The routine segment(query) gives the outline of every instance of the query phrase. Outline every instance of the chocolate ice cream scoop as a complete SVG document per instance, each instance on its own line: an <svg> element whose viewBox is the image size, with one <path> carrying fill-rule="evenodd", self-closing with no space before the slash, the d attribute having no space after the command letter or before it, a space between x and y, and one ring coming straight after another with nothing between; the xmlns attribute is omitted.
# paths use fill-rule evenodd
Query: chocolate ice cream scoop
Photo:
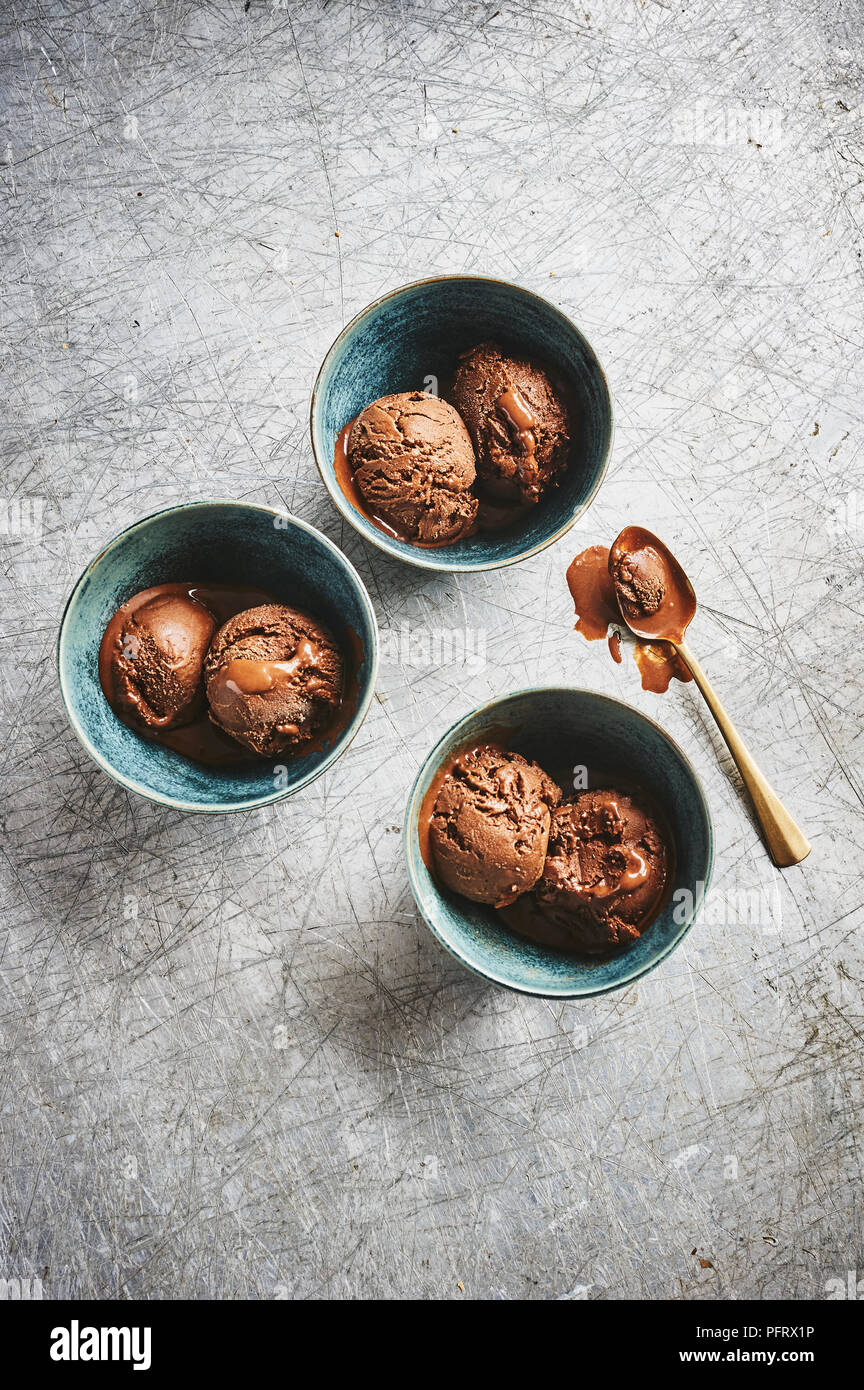
<svg viewBox="0 0 864 1390"><path fill-rule="evenodd" d="M273 758L311 739L334 715L343 695L344 667L341 652L329 632L317 620L286 605L268 604L242 611L227 621L214 636L205 663L205 684L211 719L230 736L259 755Z"/></svg>
<svg viewBox="0 0 864 1390"><path fill-rule="evenodd" d="M522 934L564 950L587 954L603 954L634 943L654 918L663 899L670 867L670 852L658 821L638 799L611 788L581 792L575 799L552 810L548 850L543 872L532 893L505 913L505 920Z"/></svg>
<svg viewBox="0 0 864 1390"><path fill-rule="evenodd" d="M463 752L455 761L444 778L434 803L429 832L436 875L445 886L477 902L499 906L509 903L532 887L542 872L549 832L550 810L561 798L561 790L538 765L492 743Z"/></svg>
<svg viewBox="0 0 864 1390"><path fill-rule="evenodd" d="M759 768L697 660L683 638L697 608L696 596L684 570L662 541L642 527L630 526L621 532L611 548L608 565L620 607L628 626L640 638L671 643L693 676L725 740L750 795L773 861L782 868L799 862L809 854L812 847Z"/></svg>
<svg viewBox="0 0 864 1390"><path fill-rule="evenodd" d="M476 452L478 481L482 491L492 499L518 505L537 503L545 488L554 483L567 466L571 443L571 423L568 410L543 367L507 354L498 344L486 342L461 355L450 394L469 431Z"/></svg>
<svg viewBox="0 0 864 1390"><path fill-rule="evenodd" d="M446 401L419 391L385 396L362 410L349 431L346 450L354 481L373 520L385 523L397 537L422 545L447 545L474 532L478 502L471 490L476 474L473 446L465 425L456 411Z"/></svg>
<svg viewBox="0 0 864 1390"><path fill-rule="evenodd" d="M190 723L200 711L204 696L202 677L205 656L217 624L210 611L191 596L186 585L170 584L142 591L121 605L109 621L100 645L99 672L103 693L117 716L131 727L145 733L173 729Z"/></svg>

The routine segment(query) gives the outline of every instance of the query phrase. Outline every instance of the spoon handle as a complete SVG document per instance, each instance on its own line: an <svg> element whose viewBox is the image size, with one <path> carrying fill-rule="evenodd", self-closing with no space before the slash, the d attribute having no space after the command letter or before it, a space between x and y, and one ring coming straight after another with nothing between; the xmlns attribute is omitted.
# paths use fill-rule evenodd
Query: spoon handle
<svg viewBox="0 0 864 1390"><path fill-rule="evenodd" d="M805 836L766 779L745 744L698 661L683 641L675 646L691 672L712 714L737 766L751 798L773 862L782 868L802 861L810 852L811 847Z"/></svg>

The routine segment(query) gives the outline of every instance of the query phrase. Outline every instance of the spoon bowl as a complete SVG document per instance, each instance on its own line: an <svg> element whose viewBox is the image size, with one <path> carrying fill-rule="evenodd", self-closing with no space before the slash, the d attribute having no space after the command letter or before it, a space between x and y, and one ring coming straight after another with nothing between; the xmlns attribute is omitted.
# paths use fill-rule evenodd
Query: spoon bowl
<svg viewBox="0 0 864 1390"><path fill-rule="evenodd" d="M639 526L628 526L621 531L610 550L609 569L619 606L629 628L638 636L651 641L664 640L680 645L697 608L696 595L686 573L669 549L653 533Z"/></svg>

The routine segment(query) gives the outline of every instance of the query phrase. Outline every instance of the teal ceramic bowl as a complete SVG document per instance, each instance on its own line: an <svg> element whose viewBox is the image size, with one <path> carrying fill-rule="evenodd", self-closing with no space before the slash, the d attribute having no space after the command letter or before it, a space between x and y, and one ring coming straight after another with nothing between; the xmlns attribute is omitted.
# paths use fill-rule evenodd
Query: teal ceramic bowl
<svg viewBox="0 0 864 1390"><path fill-rule="evenodd" d="M436 571L487 570L512 564L533 555L565 533L590 504L604 476L613 433L611 400L604 373L588 341L570 320L546 300L518 286L493 279L451 276L421 281L391 292L369 306L342 331L325 357L313 390L310 425L313 451L321 477L337 509L358 532L374 545L409 564ZM366 405L386 394L411 390L437 390L452 374L458 353L489 338L548 366L563 383L575 406L577 437L573 459L559 487L551 489L527 518L502 531L482 533L442 548L422 549L388 536L353 506L338 483L333 463L337 435Z"/></svg>
<svg viewBox="0 0 864 1390"><path fill-rule="evenodd" d="M520 992L554 998L593 996L631 983L663 961L686 935L701 907L712 870L713 834L710 814L698 778L681 750L656 723L620 701L587 690L549 687L520 691L481 707L455 724L429 754L412 788L405 817L404 840L409 879L418 908L433 934L452 955L481 977ZM633 947L611 958L593 961L569 956L529 942L510 932L494 911L439 888L422 859L418 830L422 801L437 772L467 743L485 738L502 742L550 770L583 764L647 787L665 819L673 839L674 865L671 890L659 915Z"/></svg>
<svg viewBox="0 0 864 1390"><path fill-rule="evenodd" d="M335 545L308 524L266 506L216 501L174 507L141 519L114 539L86 568L68 600L58 638L58 669L61 694L73 730L94 761L123 787L181 811L220 812L247 810L281 800L318 777L345 751L364 719L373 694L378 660L377 625L368 593L352 565ZM329 743L306 755L278 760L255 759L232 768L203 766L134 733L115 716L102 693L98 675L98 652L104 628L119 604L148 586L183 580L255 586L323 620L350 651L358 637L363 660L356 676L357 706L349 724Z"/></svg>

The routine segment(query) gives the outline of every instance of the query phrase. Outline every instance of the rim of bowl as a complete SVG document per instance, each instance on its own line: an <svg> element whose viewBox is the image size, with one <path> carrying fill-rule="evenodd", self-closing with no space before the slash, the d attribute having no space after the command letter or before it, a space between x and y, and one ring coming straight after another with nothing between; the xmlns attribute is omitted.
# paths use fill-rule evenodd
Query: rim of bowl
<svg viewBox="0 0 864 1390"><path fill-rule="evenodd" d="M379 665L379 638L377 620L368 592L359 574L347 556L323 533L286 510L262 504L222 499L202 499L195 502L177 504L152 512L132 523L108 542L86 566L75 583L64 606L59 628L55 656L58 684L66 716L77 739L92 759L115 783L155 803L179 811L206 814L228 814L254 810L281 801L303 789L325 772L350 746L366 718L376 687ZM315 538L344 566L354 583L370 624L372 664L367 694L357 707L349 735L341 746L332 748L318 767L306 774L295 786L271 792L252 800L211 806L188 802L157 792L120 773L109 764L85 733L67 701L61 661L67 617L73 601L95 565L126 536L160 517L176 512L190 511L204 507L237 507L286 519Z"/></svg>
<svg viewBox="0 0 864 1390"><path fill-rule="evenodd" d="M615 418L612 396L605 371L591 343L571 318L545 297L516 283L489 276L451 274L423 278L395 288L373 300L354 316L335 337L323 358L317 372L310 399L309 426L313 456L321 479L336 509L361 537L392 558L431 571L451 573L464 572L468 573L499 569L527 560L557 541L571 529L592 503L606 476L614 442ZM516 555L493 561L455 564L433 558L437 551L414 547L417 557L394 550L382 532L379 540L358 526L358 514L337 485L332 485L318 452L315 441L314 420L321 378L327 364L342 341L365 316L388 301L406 292L426 285L447 283L452 281L470 281L504 286L538 302L563 322L585 345L593 358L605 392L609 416L609 435L596 480L587 497L570 518L549 537ZM378 530L370 522L370 531Z"/></svg>
<svg viewBox="0 0 864 1390"><path fill-rule="evenodd" d="M632 984L655 969L679 946L696 921L702 909L712 877L714 861L714 833L712 817L701 780L691 762L676 740L655 720L627 702L584 687L548 685L528 687L513 691L478 706L458 720L439 738L422 763L409 792L403 824L403 847L409 882L418 912L435 939L461 964L478 977L524 995L549 998L585 998L605 994ZM467 959L454 944L447 939L429 917L423 905L408 850L412 816L420 782L430 764L438 760L439 750L465 722L510 700L525 696L552 693L585 695L622 707L655 729L679 756L691 778L703 811L707 833L707 863L701 896L695 901L691 915L678 934L656 958L637 969L632 969L615 983L592 989L568 987L554 990L514 983L497 972L486 971Z"/></svg>

